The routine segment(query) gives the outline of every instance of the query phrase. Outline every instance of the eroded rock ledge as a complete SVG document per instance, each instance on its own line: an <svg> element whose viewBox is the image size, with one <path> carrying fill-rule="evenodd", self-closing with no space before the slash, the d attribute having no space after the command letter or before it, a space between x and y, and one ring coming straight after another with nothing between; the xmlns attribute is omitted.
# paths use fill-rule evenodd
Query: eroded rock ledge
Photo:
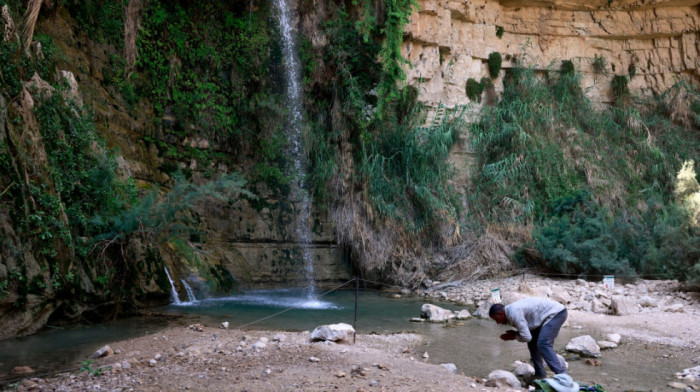
<svg viewBox="0 0 700 392"><path fill-rule="evenodd" d="M487 57L493 52L502 53L504 69L512 67L514 56L537 69L559 69L561 60L571 60L583 76L583 86L595 102L611 102L610 79L615 75L630 75L630 90L646 93L663 91L682 78L696 84L700 81L698 39L700 22L699 1L679 0L674 1L650 0L538 1L498 0L425 0L420 2L420 10L414 12L405 30L403 54L411 63L411 69L407 70L409 83L420 86L419 100L430 105L444 104L450 107L470 103L464 90L468 78L478 79L488 75ZM593 63L596 56L605 58L606 73L595 72ZM502 88L502 74L495 82L497 92ZM501 37L496 32L502 29Z"/></svg>

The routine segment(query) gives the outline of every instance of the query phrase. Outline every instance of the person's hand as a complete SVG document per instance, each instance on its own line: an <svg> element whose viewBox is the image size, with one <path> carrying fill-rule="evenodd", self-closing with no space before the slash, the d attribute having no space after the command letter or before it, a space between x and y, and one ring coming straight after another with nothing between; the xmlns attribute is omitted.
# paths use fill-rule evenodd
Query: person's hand
<svg viewBox="0 0 700 392"><path fill-rule="evenodd" d="M511 330L509 330L505 333L501 335L500 334L500 338L505 341L515 340L517 337L517 331Z"/></svg>

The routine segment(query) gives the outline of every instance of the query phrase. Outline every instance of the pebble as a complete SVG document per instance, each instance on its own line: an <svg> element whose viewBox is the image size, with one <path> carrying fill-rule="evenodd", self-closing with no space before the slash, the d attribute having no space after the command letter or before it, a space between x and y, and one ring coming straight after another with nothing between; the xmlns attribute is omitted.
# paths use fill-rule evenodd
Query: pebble
<svg viewBox="0 0 700 392"><path fill-rule="evenodd" d="M151 367L155 367L157 363L155 359L150 359L149 362L149 366Z"/></svg>
<svg viewBox="0 0 700 392"><path fill-rule="evenodd" d="M309 358L309 361L312 362L319 362L320 360L319 358L315 357L313 357L313 356Z"/></svg>

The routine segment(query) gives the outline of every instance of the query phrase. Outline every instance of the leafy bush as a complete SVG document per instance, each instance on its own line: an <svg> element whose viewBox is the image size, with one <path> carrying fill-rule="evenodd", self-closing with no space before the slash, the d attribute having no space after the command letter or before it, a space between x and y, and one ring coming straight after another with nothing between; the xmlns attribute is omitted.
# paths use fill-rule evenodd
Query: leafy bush
<svg viewBox="0 0 700 392"><path fill-rule="evenodd" d="M481 102L481 96L484 90L484 85L472 78L469 78L466 83L466 94L468 98L472 101Z"/></svg>
<svg viewBox="0 0 700 392"><path fill-rule="evenodd" d="M581 191L557 201L552 210L552 217L542 226L537 229L533 237L535 246L551 271L579 276L599 277L604 274L637 275L648 278L678 279L692 283L700 283L700 229L690 223L688 214L674 205L668 206L650 200L646 212L640 216L620 215L613 219L594 202L587 191Z"/></svg>
<svg viewBox="0 0 700 392"><path fill-rule="evenodd" d="M504 28L501 26L496 26L496 36L500 39L501 39L504 33Z"/></svg>
<svg viewBox="0 0 700 392"><path fill-rule="evenodd" d="M498 52L493 52L489 54L488 60L488 64L489 74L492 79L496 79L499 75L501 69L502 61L502 55Z"/></svg>
<svg viewBox="0 0 700 392"><path fill-rule="evenodd" d="M572 61L570 60L564 60L563 62L562 60L560 71L562 75L572 75L576 72L575 67Z"/></svg>

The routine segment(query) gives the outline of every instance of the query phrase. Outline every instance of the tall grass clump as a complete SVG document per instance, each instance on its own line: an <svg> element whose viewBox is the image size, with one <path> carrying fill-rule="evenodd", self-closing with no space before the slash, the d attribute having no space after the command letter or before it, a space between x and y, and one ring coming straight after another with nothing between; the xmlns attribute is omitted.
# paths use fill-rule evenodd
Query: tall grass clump
<svg viewBox="0 0 700 392"><path fill-rule="evenodd" d="M415 107L409 114L408 119L401 121L397 116L386 118L384 126L385 131L377 134L370 140L363 141L362 156L360 162L360 176L367 185L367 191L377 211L383 216L403 223L412 231L421 231L444 219L457 220L457 194L448 183L448 179L454 174L454 169L447 161L450 148L456 141L459 135L459 121L454 120L445 109L440 109L432 120L427 122L421 114L421 107Z"/></svg>
<svg viewBox="0 0 700 392"><path fill-rule="evenodd" d="M697 156L700 151L698 127L692 120L692 105L698 97L698 91L682 83L657 98L642 98L630 96L609 109L596 109L580 87L580 75L573 69L562 67L562 73L548 72L540 74L529 68L510 70L505 80L503 99L497 106L483 108L481 119L470 127L471 142L478 158L471 189L471 222L505 225L516 224L534 227L534 246L539 255L528 260L553 271L591 276L596 274L628 272L693 280L684 271L693 271L697 245L693 237L698 231L688 225L688 216L678 209L674 195L676 176L684 161ZM680 101L688 102L683 109L677 109ZM679 248L671 250L670 241L675 241ZM666 262L671 256L680 261Z"/></svg>

